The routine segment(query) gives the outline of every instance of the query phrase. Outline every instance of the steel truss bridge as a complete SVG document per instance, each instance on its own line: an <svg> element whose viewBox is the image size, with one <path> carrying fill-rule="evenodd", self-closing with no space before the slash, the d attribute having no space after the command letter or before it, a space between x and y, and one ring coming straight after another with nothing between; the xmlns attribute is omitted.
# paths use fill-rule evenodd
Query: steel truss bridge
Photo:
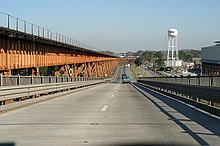
<svg viewBox="0 0 220 146"><path fill-rule="evenodd" d="M117 58L116 56L105 53L98 51L95 48L70 38L58 33L53 33L49 30L12 16L4 13L0 13L1 18L3 19L2 22L7 22L0 27L0 73L3 73L5 75L14 75L19 74L22 69L28 69L28 75L33 75L40 76L39 68L47 66L48 67L47 74L50 75L61 76L65 74L65 76L80 77L107 77L111 76L117 65L122 62L126 62L130 60L134 60L134 58L122 59Z"/></svg>

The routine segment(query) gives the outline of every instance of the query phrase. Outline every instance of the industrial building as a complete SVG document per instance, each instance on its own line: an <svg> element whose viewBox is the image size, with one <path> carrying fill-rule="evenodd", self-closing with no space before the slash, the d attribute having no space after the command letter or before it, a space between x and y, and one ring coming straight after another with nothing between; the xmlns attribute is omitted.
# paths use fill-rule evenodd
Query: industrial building
<svg viewBox="0 0 220 146"><path fill-rule="evenodd" d="M207 47L203 47L202 50L202 60L201 58L202 66L202 74L205 75L215 75L213 76L218 75L220 75L220 41L215 41L216 45Z"/></svg>

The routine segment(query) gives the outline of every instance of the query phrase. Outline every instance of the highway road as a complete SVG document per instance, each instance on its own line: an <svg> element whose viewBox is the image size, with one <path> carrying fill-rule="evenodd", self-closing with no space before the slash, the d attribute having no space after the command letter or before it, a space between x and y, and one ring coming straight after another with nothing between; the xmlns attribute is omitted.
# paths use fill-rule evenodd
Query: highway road
<svg viewBox="0 0 220 146"><path fill-rule="evenodd" d="M160 145L219 145L220 125L219 118L199 111L192 107L183 103L166 97L158 93L139 86L143 94L138 91L131 84L121 84L121 76L122 70L120 69L115 81L66 95L30 106L0 114L0 146L6 143L18 146L35 146L51 145L55 146L76 145Z"/></svg>

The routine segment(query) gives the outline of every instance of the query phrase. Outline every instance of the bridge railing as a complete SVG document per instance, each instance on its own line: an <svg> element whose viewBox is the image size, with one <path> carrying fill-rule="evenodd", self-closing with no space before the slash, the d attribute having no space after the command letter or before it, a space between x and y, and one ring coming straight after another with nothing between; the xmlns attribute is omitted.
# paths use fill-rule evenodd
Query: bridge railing
<svg viewBox="0 0 220 146"><path fill-rule="evenodd" d="M84 81L101 80L103 80L103 78L89 78L81 77L77 78L73 77L63 77L45 76L19 76L21 75L15 76L3 76L1 73L0 76L0 87L7 86L14 86L27 85L42 84L59 83L75 82Z"/></svg>
<svg viewBox="0 0 220 146"><path fill-rule="evenodd" d="M181 77L145 77L139 78L147 81L150 81L163 82L168 83L174 83L190 85L206 86L213 87L220 87L220 76L183 76Z"/></svg>
<svg viewBox="0 0 220 146"><path fill-rule="evenodd" d="M54 33L50 31L50 30L40 26L26 21L10 15L2 12L0 12L0 27L3 27L9 29L14 30L32 35L43 38L48 39L62 43L63 43L81 48L83 48L89 50L97 51L99 50L93 47L76 40L73 39L64 35L58 33Z"/></svg>
<svg viewBox="0 0 220 146"><path fill-rule="evenodd" d="M36 77L30 76L32 77L15 76L9 77L7 76L3 77L2 75L1 82L2 83L8 81L8 86L4 86L0 87L0 112L6 108L6 112L8 107L8 106L3 106L9 104L9 109L10 111L10 105L12 105L12 108L17 108L17 102L27 100L26 104L28 105L32 103L38 102L38 100L28 100L31 99L42 97L39 101L41 100L43 101L52 98L62 95L72 93L71 91L77 90L88 89L85 87L89 87L107 82L103 79L97 78L83 78L55 77L57 78L51 77ZM20 104L18 103L18 107L26 103L21 102L23 103ZM14 102L15 104L10 104ZM52 83L55 82L57 83Z"/></svg>
<svg viewBox="0 0 220 146"><path fill-rule="evenodd" d="M202 109L206 110L219 116L220 114L220 77L218 76L212 76L208 77L159 77L155 77L141 78L137 81L138 83L158 91L172 96L173 97L181 100L185 102L196 106ZM171 95L176 95L174 96Z"/></svg>

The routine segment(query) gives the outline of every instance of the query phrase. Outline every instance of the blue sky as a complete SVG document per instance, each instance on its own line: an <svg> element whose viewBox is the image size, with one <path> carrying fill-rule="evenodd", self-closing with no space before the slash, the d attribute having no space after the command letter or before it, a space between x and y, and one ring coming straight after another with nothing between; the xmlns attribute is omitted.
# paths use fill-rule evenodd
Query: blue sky
<svg viewBox="0 0 220 146"><path fill-rule="evenodd" d="M206 46L213 45L213 42L220 39L220 1L218 0L1 0L0 7L0 11L22 19L49 29L53 32L60 33L102 50L108 50L116 52L122 52L142 50L163 50L167 49L166 40L167 31L171 28L176 28L179 32L179 48L184 49L201 49L201 47Z"/></svg>

